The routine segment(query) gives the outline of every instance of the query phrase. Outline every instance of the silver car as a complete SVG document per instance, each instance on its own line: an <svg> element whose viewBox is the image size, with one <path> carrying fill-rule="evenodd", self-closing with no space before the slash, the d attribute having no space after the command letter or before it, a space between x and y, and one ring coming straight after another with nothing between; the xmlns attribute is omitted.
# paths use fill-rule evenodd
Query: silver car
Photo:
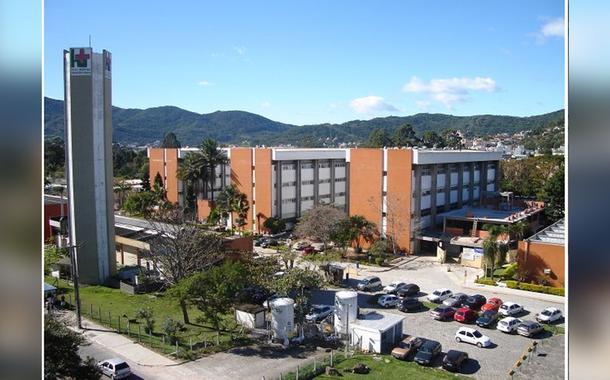
<svg viewBox="0 0 610 380"><path fill-rule="evenodd" d="M104 375L108 376L112 379L123 379L129 377L131 374L131 370L128 364L124 360L117 358L110 359L104 360L97 364L100 369Z"/></svg>
<svg viewBox="0 0 610 380"><path fill-rule="evenodd" d="M318 322L322 321L334 312L334 307L329 305L313 305L310 313L305 316L306 321L311 322Z"/></svg>
<svg viewBox="0 0 610 380"><path fill-rule="evenodd" d="M523 336L530 337L534 336L538 334L544 330L544 328L540 323L533 321L523 321L522 323L518 325L517 330L518 334Z"/></svg>

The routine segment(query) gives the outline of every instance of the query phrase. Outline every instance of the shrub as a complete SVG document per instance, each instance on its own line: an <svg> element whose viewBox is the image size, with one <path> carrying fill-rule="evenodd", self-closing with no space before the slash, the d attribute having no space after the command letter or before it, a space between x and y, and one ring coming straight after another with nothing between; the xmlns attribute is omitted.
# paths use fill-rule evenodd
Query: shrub
<svg viewBox="0 0 610 380"><path fill-rule="evenodd" d="M167 317L162 324L162 328L165 334L168 338L171 345L176 343L177 334L183 327L182 323L176 321L169 317Z"/></svg>
<svg viewBox="0 0 610 380"><path fill-rule="evenodd" d="M136 315L136 319L143 319L145 323L145 331L147 334L151 334L154 328L155 321L153 318L153 311L152 309L147 307L148 308L141 308L137 311Z"/></svg>
<svg viewBox="0 0 610 380"><path fill-rule="evenodd" d="M474 281L477 283L487 285L496 285L496 281L489 278L480 278Z"/></svg>

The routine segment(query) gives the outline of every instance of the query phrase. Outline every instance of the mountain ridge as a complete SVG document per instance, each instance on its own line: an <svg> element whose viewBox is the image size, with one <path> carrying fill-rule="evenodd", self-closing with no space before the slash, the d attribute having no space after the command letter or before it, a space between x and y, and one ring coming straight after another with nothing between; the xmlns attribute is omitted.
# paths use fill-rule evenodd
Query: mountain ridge
<svg viewBox="0 0 610 380"><path fill-rule="evenodd" d="M420 113L408 116L396 116L378 117L368 120L353 120L338 124L331 123L296 125L278 122L250 112L237 110L217 111L205 114L201 114L170 105L142 109L113 107L113 140L122 144L153 145L161 141L166 133L174 131L183 146L196 146L207 136L225 144L260 145L332 146L338 143L363 143L374 128L382 128L391 135L401 124L410 123L420 136L424 131L434 131L438 133L445 129L450 128L461 130L469 136L482 136L500 133L512 133L546 126L550 123L557 123L564 118L564 109L544 114L524 117L490 114L467 116L457 116L439 113ZM44 127L45 137L63 136L63 100L44 97Z"/></svg>

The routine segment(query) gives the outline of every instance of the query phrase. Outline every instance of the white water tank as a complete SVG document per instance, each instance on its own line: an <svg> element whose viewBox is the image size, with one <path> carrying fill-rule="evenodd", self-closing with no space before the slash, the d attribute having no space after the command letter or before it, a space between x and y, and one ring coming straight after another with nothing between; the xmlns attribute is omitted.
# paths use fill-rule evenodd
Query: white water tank
<svg viewBox="0 0 610 380"><path fill-rule="evenodd" d="M358 301L358 293L354 291L340 291L335 294L335 305L334 318L335 332L342 334L348 334L347 327L348 329L348 320L350 324L357 319Z"/></svg>
<svg viewBox="0 0 610 380"><path fill-rule="evenodd" d="M274 338L284 340L290 337L294 331L294 301L290 298L278 298L270 301L271 315L271 328Z"/></svg>

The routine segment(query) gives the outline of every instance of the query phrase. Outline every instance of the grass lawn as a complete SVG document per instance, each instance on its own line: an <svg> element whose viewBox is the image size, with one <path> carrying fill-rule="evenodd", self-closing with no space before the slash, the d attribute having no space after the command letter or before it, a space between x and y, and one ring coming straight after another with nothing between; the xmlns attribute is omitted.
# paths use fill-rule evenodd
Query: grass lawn
<svg viewBox="0 0 610 380"><path fill-rule="evenodd" d="M81 286L80 291L82 316L93 321L115 329L119 328L119 316L121 333L128 335L134 340L138 342L138 331L140 331L140 342L154 350L168 354L175 351L175 345L170 345L168 339L164 337L162 326L164 320L169 317L179 322L183 322L182 313L177 303L170 299L164 297L163 293L129 295L117 289L101 286ZM180 356L189 358L200 356L206 353L221 351L234 346L247 344L242 335L238 340L239 328L234 322L232 314L225 317L225 325L229 326L229 331L220 333L216 344L217 334L209 324L195 321L201 314L196 308L190 307L189 314L191 324L187 325L177 334L180 348ZM144 321L134 321L138 309L151 307L155 323L151 337L144 333ZM56 285L68 303L71 295L74 304L73 287L63 279ZM55 285L55 278L46 277L45 282ZM189 351L193 343L193 352Z"/></svg>
<svg viewBox="0 0 610 380"><path fill-rule="evenodd" d="M555 335L561 334L565 334L565 327L563 326L558 326L550 324L543 324L545 330Z"/></svg>
<svg viewBox="0 0 610 380"><path fill-rule="evenodd" d="M468 377L451 373L441 369L423 367L413 362L400 361L388 355L384 355L376 359L370 355L357 355L352 358L343 361L335 367L342 373L342 377L321 375L315 378L322 379L375 379L392 380L415 379L419 380L448 379L471 379ZM368 366L371 370L368 375L354 374L342 371L352 367L358 363L362 363Z"/></svg>

